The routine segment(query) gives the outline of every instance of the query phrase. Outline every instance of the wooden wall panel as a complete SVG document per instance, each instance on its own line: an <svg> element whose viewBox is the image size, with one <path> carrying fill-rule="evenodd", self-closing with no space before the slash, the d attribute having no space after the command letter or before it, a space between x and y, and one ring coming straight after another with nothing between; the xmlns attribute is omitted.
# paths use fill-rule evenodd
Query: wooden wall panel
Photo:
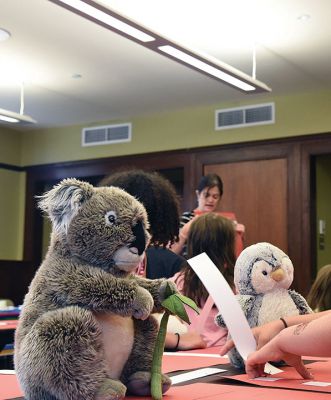
<svg viewBox="0 0 331 400"><path fill-rule="evenodd" d="M13 301L15 305L21 305L22 303L28 287L35 273L35 269L30 263L21 261L0 260L0 298L9 299Z"/></svg>
<svg viewBox="0 0 331 400"><path fill-rule="evenodd" d="M245 241L246 246L262 241L270 242L287 252L288 248L287 223L287 159L272 159L270 160L263 160L218 164L211 164L204 167L204 173L216 173L222 178L224 185L224 192L220 208L223 211L234 211L238 221L246 226Z"/></svg>
<svg viewBox="0 0 331 400"><path fill-rule="evenodd" d="M47 185L66 177L83 177L92 179L106 175L119 168L135 167L150 170L157 170L179 168L183 169L184 186L182 195L183 209L191 209L196 203L194 191L203 173L212 171L219 173L224 181L225 192L221 207L226 211L235 211L239 221L245 224L247 230L246 245L263 240L269 241L287 251L293 262L296 270L293 287L303 295L307 294L315 275L314 236L315 229L313 180L314 176L311 172L314 156L322 154L331 154L331 134L325 134L224 145L195 149L189 149L132 156L112 157L102 159L44 165L23 168L27 173L24 257L22 262L13 263L0 260L0 296L13 297L17 303L21 302L33 273L40 263L42 243L42 220L40 211L36 207L35 195L41 194Z"/></svg>

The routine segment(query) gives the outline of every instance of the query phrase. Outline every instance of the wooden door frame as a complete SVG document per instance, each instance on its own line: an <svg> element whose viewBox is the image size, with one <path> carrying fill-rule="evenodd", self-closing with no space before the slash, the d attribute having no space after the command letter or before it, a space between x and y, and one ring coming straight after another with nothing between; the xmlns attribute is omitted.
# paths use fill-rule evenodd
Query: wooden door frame
<svg viewBox="0 0 331 400"><path fill-rule="evenodd" d="M322 136L317 138L301 143L301 160L302 186L302 205L303 209L302 216L302 233L304 236L304 240L305 246L303 246L302 253L303 258L310 259L310 265L311 279L309 283L309 288L316 273L317 266L316 255L316 193L315 170L315 164L313 161L316 156L326 155L331 154L331 141L326 141Z"/></svg>

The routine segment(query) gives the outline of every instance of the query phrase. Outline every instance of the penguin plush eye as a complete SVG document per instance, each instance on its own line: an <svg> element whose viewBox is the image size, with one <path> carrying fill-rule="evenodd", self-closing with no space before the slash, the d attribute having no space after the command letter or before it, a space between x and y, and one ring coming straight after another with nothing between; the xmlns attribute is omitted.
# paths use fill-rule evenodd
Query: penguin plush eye
<svg viewBox="0 0 331 400"><path fill-rule="evenodd" d="M117 219L117 215L115 211L108 211L105 216L106 224L110 226L111 226L115 224Z"/></svg>
<svg viewBox="0 0 331 400"><path fill-rule="evenodd" d="M266 270L264 270L263 269L262 274L266 276L268 274Z"/></svg>

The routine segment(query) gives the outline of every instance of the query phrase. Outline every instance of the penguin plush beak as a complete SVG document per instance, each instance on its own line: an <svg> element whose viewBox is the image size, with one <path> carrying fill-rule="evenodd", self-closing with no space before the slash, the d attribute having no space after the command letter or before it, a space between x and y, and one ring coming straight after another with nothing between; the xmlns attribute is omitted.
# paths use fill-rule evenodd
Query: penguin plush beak
<svg viewBox="0 0 331 400"><path fill-rule="evenodd" d="M285 276L283 269L280 267L278 267L270 274L271 278L277 282L279 282L284 279L284 274Z"/></svg>

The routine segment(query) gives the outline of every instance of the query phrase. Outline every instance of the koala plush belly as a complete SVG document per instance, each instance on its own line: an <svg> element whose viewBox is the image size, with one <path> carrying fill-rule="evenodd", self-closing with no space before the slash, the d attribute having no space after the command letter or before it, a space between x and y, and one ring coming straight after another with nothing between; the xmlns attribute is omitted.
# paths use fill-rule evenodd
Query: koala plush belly
<svg viewBox="0 0 331 400"><path fill-rule="evenodd" d="M105 357L108 368L109 377L115 379L119 379L125 364L130 356L133 347L134 337L134 325L131 317L123 317L113 314L95 314L96 320L98 321L102 334Z"/></svg>

